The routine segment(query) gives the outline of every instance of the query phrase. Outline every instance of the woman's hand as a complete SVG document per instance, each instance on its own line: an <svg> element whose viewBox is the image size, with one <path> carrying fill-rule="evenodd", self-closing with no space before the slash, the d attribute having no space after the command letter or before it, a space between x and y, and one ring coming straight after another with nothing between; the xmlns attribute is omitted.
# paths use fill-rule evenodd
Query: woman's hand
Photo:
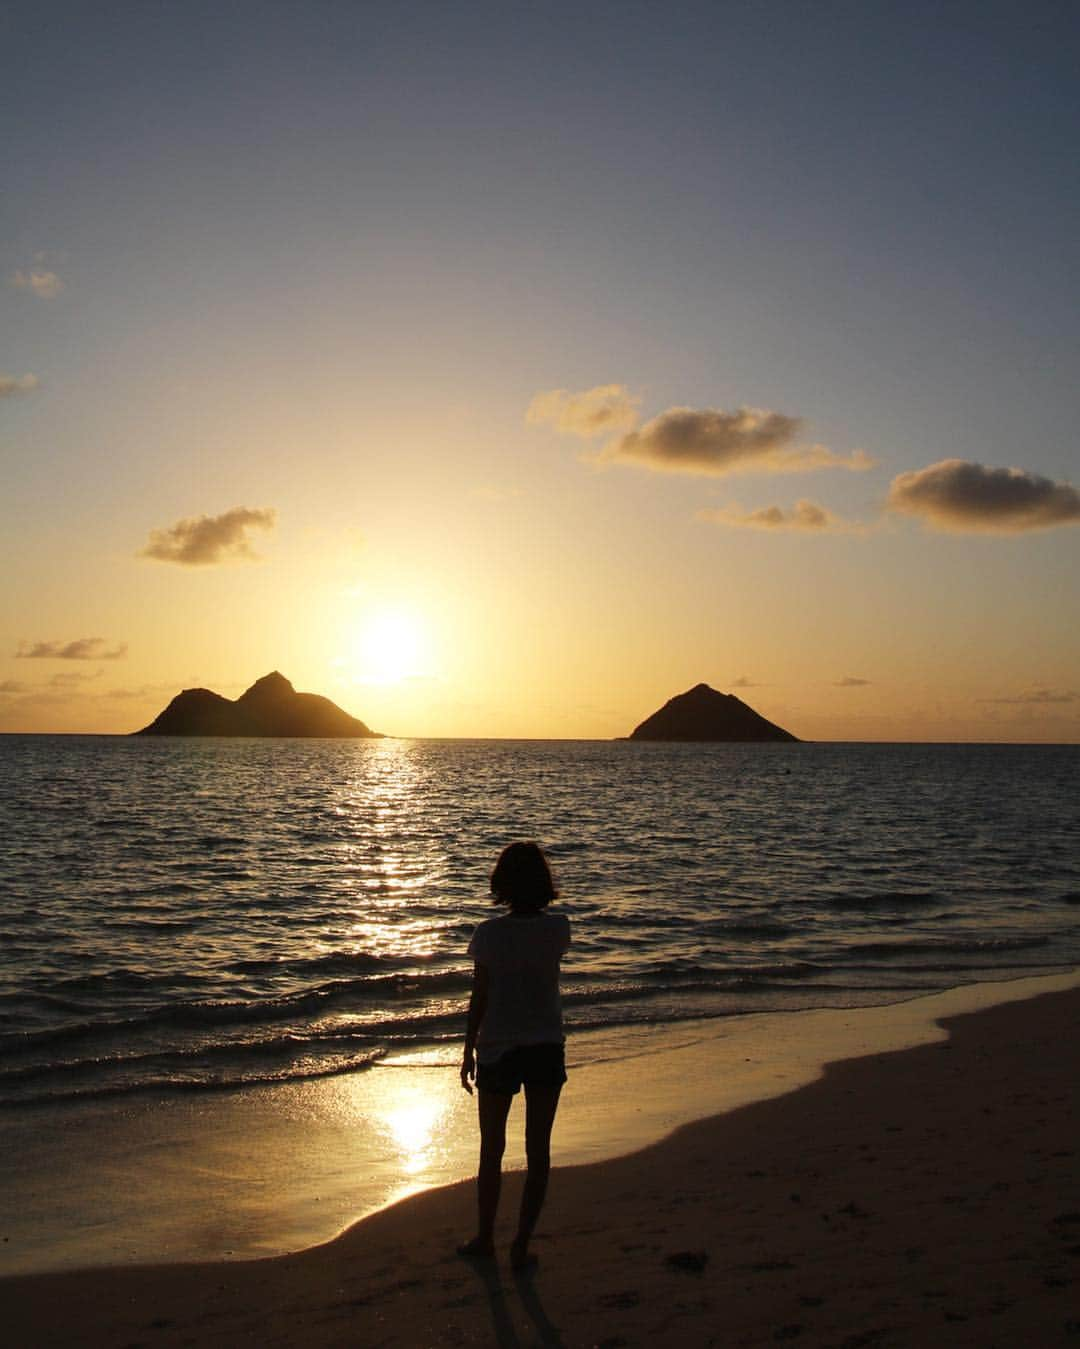
<svg viewBox="0 0 1080 1349"><path fill-rule="evenodd" d="M487 1006L489 979L488 967L476 961L474 965L472 986L469 1003L464 1053L460 1072L461 1084L468 1094L472 1095L476 1074L475 1046L480 1027Z"/></svg>
<svg viewBox="0 0 1080 1349"><path fill-rule="evenodd" d="M473 1094L473 1084L476 1074L475 1054L471 1048L467 1047L464 1051L460 1072L461 1084L468 1094Z"/></svg>

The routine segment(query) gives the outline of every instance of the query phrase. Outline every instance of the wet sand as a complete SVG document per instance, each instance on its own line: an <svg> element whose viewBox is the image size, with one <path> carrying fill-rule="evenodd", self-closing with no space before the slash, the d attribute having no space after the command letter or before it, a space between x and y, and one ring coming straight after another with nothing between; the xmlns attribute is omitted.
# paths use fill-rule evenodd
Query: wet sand
<svg viewBox="0 0 1080 1349"><path fill-rule="evenodd" d="M1080 1343L1080 1170L1077 1145L1079 990L1074 987L952 1018L947 1040L833 1064L812 1084L679 1129L664 1141L620 1159L556 1169L536 1243L541 1265L530 1277L512 1277L503 1251L495 1263L472 1265L453 1255L454 1244L472 1228L473 1190L468 1182L422 1193L364 1220L328 1244L273 1259L56 1273L0 1280L6 1341L16 1346L450 1345L681 1346L758 1345L788 1341L811 1346L1068 1345ZM503 1233L509 1240L519 1181L505 1184ZM639 1060L635 1070L645 1082L651 1065Z"/></svg>

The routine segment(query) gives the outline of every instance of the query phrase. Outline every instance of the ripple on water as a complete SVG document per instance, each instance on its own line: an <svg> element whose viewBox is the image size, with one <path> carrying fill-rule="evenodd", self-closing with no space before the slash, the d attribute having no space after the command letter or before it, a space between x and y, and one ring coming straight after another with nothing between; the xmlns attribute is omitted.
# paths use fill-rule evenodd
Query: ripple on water
<svg viewBox="0 0 1080 1349"><path fill-rule="evenodd" d="M169 741L95 737L0 737L0 1040L22 1076L0 1077L0 1102L171 1083L186 1088L359 1067L388 1046L439 1044L457 1034L470 971L464 949L473 924L490 912L485 883L497 850L511 838L536 837L548 846L576 936L565 972L570 1026L601 1026L889 998L1001 972L1068 965L1080 956L1075 913L1080 900L1080 750L1068 747L643 745L625 742Z"/></svg>

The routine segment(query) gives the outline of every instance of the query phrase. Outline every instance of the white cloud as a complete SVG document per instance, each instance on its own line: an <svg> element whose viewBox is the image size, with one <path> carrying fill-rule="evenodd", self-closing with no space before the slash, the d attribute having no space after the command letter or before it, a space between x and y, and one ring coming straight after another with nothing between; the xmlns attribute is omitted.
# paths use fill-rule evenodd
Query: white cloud
<svg viewBox="0 0 1080 1349"><path fill-rule="evenodd" d="M609 384L574 393L561 389L538 393L532 400L526 412L526 421L531 424L551 424L561 433L588 439L631 428L637 424L639 398L632 395L625 385Z"/></svg>
<svg viewBox="0 0 1080 1349"><path fill-rule="evenodd" d="M41 299L53 299L64 289L64 282L54 271L36 267L27 272L16 270L11 277L11 284L17 289L29 291Z"/></svg>
<svg viewBox="0 0 1080 1349"><path fill-rule="evenodd" d="M120 644L110 648L102 637L93 637L70 640L66 642L58 641L21 642L15 654L18 659L52 659L91 661L123 659L126 655L128 648L126 644Z"/></svg>
<svg viewBox="0 0 1080 1349"><path fill-rule="evenodd" d="M35 375L29 374L19 377L4 374L0 374L0 398L12 396L33 391L38 385L39 381Z"/></svg>
<svg viewBox="0 0 1080 1349"><path fill-rule="evenodd" d="M250 544L248 533L251 529L272 530L277 518L275 509L236 507L218 516L203 516L184 518L168 528L151 531L147 544L138 555L143 557L194 566L215 564L232 559L256 560L257 556Z"/></svg>
<svg viewBox="0 0 1080 1349"><path fill-rule="evenodd" d="M892 482L887 503L890 510L915 516L935 530L949 532L1015 533L1080 523L1080 491L1068 483L1060 483L1019 468L994 468L958 459L948 459L919 470L898 475Z"/></svg>
<svg viewBox="0 0 1080 1349"><path fill-rule="evenodd" d="M776 505L746 511L735 503L719 509L704 509L697 512L697 518L713 523L736 528L746 528L777 532L833 533L851 531L854 527L816 503L804 499L796 502L794 507L788 510Z"/></svg>

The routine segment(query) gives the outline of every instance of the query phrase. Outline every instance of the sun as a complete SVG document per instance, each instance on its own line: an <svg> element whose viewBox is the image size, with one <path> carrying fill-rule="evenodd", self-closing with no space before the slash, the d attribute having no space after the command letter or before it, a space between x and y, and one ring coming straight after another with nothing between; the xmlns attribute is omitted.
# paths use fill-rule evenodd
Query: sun
<svg viewBox="0 0 1080 1349"><path fill-rule="evenodd" d="M353 666L358 676L367 682L390 684L426 674L429 654L427 634L423 624L415 615L401 610L385 610L368 615L358 630L353 646Z"/></svg>

